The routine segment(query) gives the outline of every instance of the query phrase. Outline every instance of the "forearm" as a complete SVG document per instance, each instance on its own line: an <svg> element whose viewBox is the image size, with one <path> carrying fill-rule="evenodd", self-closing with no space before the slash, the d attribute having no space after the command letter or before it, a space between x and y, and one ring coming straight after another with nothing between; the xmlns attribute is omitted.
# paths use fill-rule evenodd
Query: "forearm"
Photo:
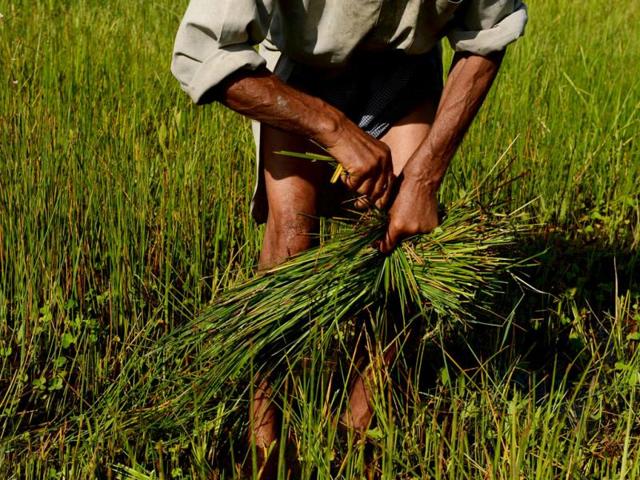
<svg viewBox="0 0 640 480"><path fill-rule="evenodd" d="M231 78L221 86L217 99L227 107L252 119L286 131L312 139L325 146L330 136L339 130L344 120L344 114L320 99L304 93L284 83L276 76L266 70L260 72L242 73Z"/></svg>
<svg viewBox="0 0 640 480"><path fill-rule="evenodd" d="M434 122L428 135L409 161L404 170L405 177L410 176L437 189L441 182L451 160L488 93L500 67L504 52L498 52L489 57L456 54L439 105Z"/></svg>
<svg viewBox="0 0 640 480"><path fill-rule="evenodd" d="M228 107L250 118L290 133L296 134L315 141L340 163L346 173L343 180L348 188L360 194L370 202L381 208L386 205L391 195L392 189L386 187L394 183L393 166L389 148L383 143L364 132L341 112L320 99L302 92L287 85L269 72L265 70L260 72L242 72L222 84L214 97Z"/></svg>

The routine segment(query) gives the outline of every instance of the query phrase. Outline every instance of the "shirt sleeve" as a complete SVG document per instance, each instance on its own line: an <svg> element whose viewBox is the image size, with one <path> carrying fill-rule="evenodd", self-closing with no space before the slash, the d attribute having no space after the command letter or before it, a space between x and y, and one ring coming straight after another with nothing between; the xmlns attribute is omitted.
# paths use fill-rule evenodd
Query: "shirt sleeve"
<svg viewBox="0 0 640 480"><path fill-rule="evenodd" d="M191 0L179 27L175 40L171 68L173 74L195 103L204 103L205 93L233 73L241 69L254 70L265 65L265 61L252 47L264 39L268 31L272 10L271 5L264 0Z"/></svg>
<svg viewBox="0 0 640 480"><path fill-rule="evenodd" d="M503 50L509 44L523 35L528 18L527 7L521 0L469 0L469 4L462 8L459 18L454 19L453 28L446 34L453 49L459 52L468 52L480 55L486 55L492 52Z"/></svg>

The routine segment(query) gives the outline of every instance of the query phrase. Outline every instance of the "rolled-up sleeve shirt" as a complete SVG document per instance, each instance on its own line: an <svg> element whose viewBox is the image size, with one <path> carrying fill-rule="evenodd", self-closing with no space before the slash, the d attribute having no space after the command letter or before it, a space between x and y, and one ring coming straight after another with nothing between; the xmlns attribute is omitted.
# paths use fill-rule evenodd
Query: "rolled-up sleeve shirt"
<svg viewBox="0 0 640 480"><path fill-rule="evenodd" d="M278 68L280 76L286 80L288 63L301 63L321 68L343 67L355 52L401 50L410 55L427 53L445 36L455 51L483 55L502 50L523 34L527 20L527 7L521 0L392 0L191 0L176 35L171 71L194 102L202 103L206 93L232 74L242 69L255 70L265 66L273 70ZM254 48L260 43L259 52Z"/></svg>

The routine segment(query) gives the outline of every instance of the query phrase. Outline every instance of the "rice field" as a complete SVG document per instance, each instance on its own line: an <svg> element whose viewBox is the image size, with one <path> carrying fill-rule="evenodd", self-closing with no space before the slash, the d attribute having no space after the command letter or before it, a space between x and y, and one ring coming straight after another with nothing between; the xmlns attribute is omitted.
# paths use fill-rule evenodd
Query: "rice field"
<svg viewBox="0 0 640 480"><path fill-rule="evenodd" d="M110 0L42 1L0 1L0 452L0 479L132 478L137 479L238 478L243 434L223 421L225 412L204 408L183 413L190 418L189 429L127 423L117 401L104 402L108 388L123 377L136 351L172 333L230 288L252 277L261 242L261 228L252 222L248 208L254 180L253 141L247 121L217 105L194 107L168 71L173 38L187 2ZM463 330L439 330L424 338L416 355L401 360L387 373L401 389L380 381L374 400L376 420L364 441L337 428L345 393L330 374L336 359L311 354L306 367L284 385L282 435L294 473L281 466L281 478L412 478L459 479L640 478L640 352L640 274L638 249L640 245L640 46L640 3L628 0L612 4L595 0L571 3L531 0L527 35L509 49L500 76L446 177L439 200L447 206L474 191L483 176L500 160L494 179L477 193L477 202L499 204L502 211L519 209L535 230L510 251L514 258L534 257L529 266L504 279L502 293L492 295L491 309Z"/></svg>

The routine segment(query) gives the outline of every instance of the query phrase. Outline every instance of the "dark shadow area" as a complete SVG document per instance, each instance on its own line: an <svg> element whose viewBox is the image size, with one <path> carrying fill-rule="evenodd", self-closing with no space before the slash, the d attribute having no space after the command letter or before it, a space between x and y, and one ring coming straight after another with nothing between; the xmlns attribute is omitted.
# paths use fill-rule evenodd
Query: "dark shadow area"
<svg viewBox="0 0 640 480"><path fill-rule="evenodd" d="M558 234L523 239L516 252L510 250L507 255L523 258L535 257L532 265L515 271L513 276L505 276L504 295L492 299L490 304L491 312L478 312L477 321L462 332L457 328L448 332L442 342L436 341L427 346L420 381L422 390L436 386L440 369L445 365L443 349L450 358L449 366L457 364L453 371L471 372L483 365L490 365L491 370L499 374L501 369L507 370L517 366L516 374L511 379L520 389L531 390L531 377L542 380L536 383L536 397L543 395L565 375L570 383L583 373L590 356L585 351L584 337L588 337L593 344L604 348L609 336L617 299L626 295L631 296L631 308L640 296L640 252L627 248L584 243L576 240L567 240ZM622 317L622 329L626 332L636 332L639 326L631 314ZM580 328L584 335L575 335L576 326Z"/></svg>

